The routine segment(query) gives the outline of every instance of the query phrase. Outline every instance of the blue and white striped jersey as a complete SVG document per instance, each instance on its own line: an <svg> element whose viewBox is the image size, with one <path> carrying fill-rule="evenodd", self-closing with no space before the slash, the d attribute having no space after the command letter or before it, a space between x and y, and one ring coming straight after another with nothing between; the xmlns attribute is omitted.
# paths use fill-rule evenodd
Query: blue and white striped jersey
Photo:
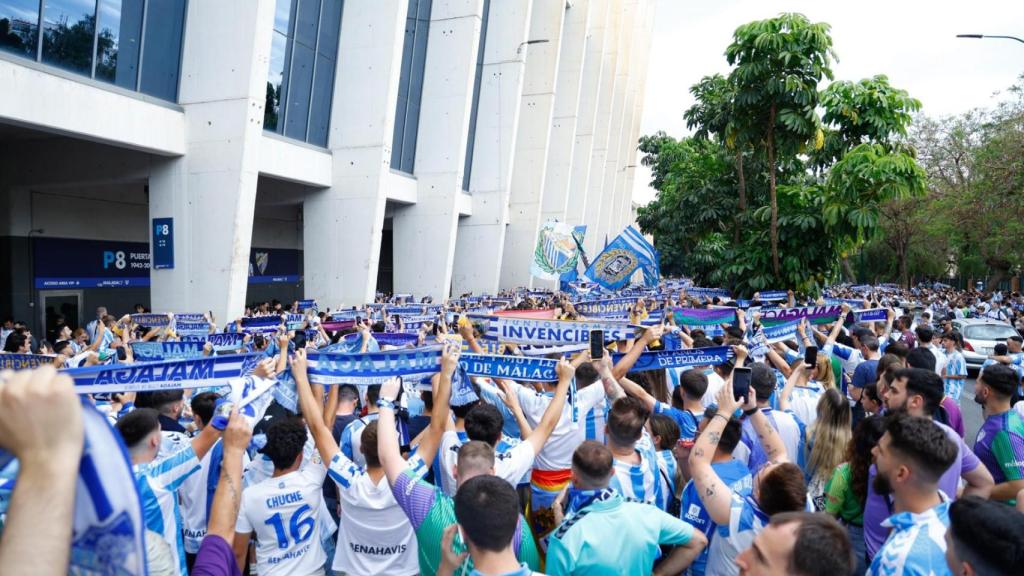
<svg viewBox="0 0 1024 576"><path fill-rule="evenodd" d="M378 417L378 413L370 413L365 416L353 421L346 426L342 433L340 447L345 456L354 462L359 466L364 467L366 466L365 458L360 449L362 432L369 423L375 421Z"/></svg>
<svg viewBox="0 0 1024 576"><path fill-rule="evenodd" d="M635 452L640 456L640 463L632 464L613 459L613 475L609 483L609 487L614 489L625 498L631 498L641 502L651 504L665 511L668 502L664 491L656 453L650 450L642 448L638 445Z"/></svg>
<svg viewBox="0 0 1024 576"><path fill-rule="evenodd" d="M187 574L184 545L182 535L182 525L176 492L189 477L200 469L200 462L192 447L189 446L183 450L147 464L138 464L133 467L142 505L146 529L158 534L168 544L174 563L179 566L180 575Z"/></svg>
<svg viewBox="0 0 1024 576"><path fill-rule="evenodd" d="M945 534L949 524L949 502L944 502L939 505L920 514L905 512L898 513L885 520L882 525L892 529L891 533L872 561L867 574L874 576L886 576L894 574L911 575L937 575L950 574L945 559L946 545Z"/></svg>

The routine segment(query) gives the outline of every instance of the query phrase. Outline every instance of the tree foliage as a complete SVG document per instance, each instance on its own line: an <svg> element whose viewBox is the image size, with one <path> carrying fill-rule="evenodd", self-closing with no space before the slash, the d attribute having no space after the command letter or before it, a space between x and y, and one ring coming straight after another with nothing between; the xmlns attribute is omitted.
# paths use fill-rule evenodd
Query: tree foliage
<svg viewBox="0 0 1024 576"><path fill-rule="evenodd" d="M926 175L905 140L909 124L920 103L879 75L856 82L837 81L819 91L820 81L833 78L829 63L835 58L828 23L812 23L800 14L783 14L775 18L739 26L725 54L733 68L729 75L706 76L690 89L697 102L683 114L695 136L678 140L661 133L642 138L643 163L653 168L652 186L659 191L656 200L639 210L638 224L645 233L652 234L661 253L664 274L688 275L747 294L757 290L792 286L812 293L839 276L839 262L878 236L886 222L883 213L888 204L921 197L926 191Z"/></svg>

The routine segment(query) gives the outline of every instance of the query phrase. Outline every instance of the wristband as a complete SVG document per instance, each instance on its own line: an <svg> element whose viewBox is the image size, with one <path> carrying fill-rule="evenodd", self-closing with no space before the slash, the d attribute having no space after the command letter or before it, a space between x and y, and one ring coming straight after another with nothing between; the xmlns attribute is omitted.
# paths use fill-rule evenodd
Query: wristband
<svg viewBox="0 0 1024 576"><path fill-rule="evenodd" d="M716 417L720 417L728 423L731 419L720 413L716 412L712 417L712 418Z"/></svg>
<svg viewBox="0 0 1024 576"><path fill-rule="evenodd" d="M395 406L394 401L382 398L377 400L376 405L379 408L388 409L394 411L396 407Z"/></svg>

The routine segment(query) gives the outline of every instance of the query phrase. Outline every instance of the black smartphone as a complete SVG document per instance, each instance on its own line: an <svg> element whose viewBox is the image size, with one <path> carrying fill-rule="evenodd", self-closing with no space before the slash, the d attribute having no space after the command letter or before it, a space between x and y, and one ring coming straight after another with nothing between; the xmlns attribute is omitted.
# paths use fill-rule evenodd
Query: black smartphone
<svg viewBox="0 0 1024 576"><path fill-rule="evenodd" d="M805 350L804 359L804 363L808 368L812 368L816 367L817 363L818 349L816 346L808 346Z"/></svg>
<svg viewBox="0 0 1024 576"><path fill-rule="evenodd" d="M747 367L735 367L732 373L732 383L734 398L739 401L742 398L746 398L749 392L751 380L751 368Z"/></svg>
<svg viewBox="0 0 1024 576"><path fill-rule="evenodd" d="M590 351L591 359L601 359L604 355L604 335L603 330L592 330L590 333Z"/></svg>

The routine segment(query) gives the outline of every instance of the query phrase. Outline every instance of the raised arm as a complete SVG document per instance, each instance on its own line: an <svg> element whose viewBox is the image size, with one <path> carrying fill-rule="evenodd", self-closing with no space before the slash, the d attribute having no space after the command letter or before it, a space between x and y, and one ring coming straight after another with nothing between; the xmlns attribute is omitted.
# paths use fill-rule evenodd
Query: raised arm
<svg viewBox="0 0 1024 576"><path fill-rule="evenodd" d="M340 453L340 449L332 434L332 430L325 424L322 413L323 407L317 400L314 395L308 379L307 370L308 365L305 350L296 350L291 363L291 370L299 400L299 404L307 425L314 439L317 448L325 465L329 464L336 454Z"/></svg>
<svg viewBox="0 0 1024 576"><path fill-rule="evenodd" d="M502 401L513 415L520 430L520 438L525 440L532 434L533 430L526 418L518 398L516 390L519 386L516 382L504 379L498 379L497 383L501 391L500 397Z"/></svg>
<svg viewBox="0 0 1024 576"><path fill-rule="evenodd" d="M774 345L770 345L768 349L767 357L774 367L782 372L784 376L789 377L792 371L790 366L780 354L775 349Z"/></svg>
<svg viewBox="0 0 1024 576"><path fill-rule="evenodd" d="M772 425L768 418L756 405L756 392L752 386L749 392L749 397L743 407L745 411L754 410L749 417L753 424L755 431L770 462L780 464L789 461L785 446L781 438Z"/></svg>
<svg viewBox="0 0 1024 576"><path fill-rule="evenodd" d="M650 412L654 412L657 401L653 396L636 383L627 378L623 377L617 381L625 393L642 401L646 407Z"/></svg>
<svg viewBox="0 0 1024 576"><path fill-rule="evenodd" d="M242 485L242 461L252 433L244 417L240 416L237 410L233 410L223 436L223 457L220 476L210 510L207 536L218 536L228 543L232 542L235 532L236 521L241 501Z"/></svg>
<svg viewBox="0 0 1024 576"><path fill-rule="evenodd" d="M457 330L467 344L471 352L478 354L484 354L485 352L481 345L477 341L474 334L474 329L471 322L466 321L460 323Z"/></svg>
<svg viewBox="0 0 1024 576"><path fill-rule="evenodd" d="M787 378L785 384L778 397L778 410L785 411L790 408L789 403L791 394L793 389L798 383L802 385L806 383L808 379L808 372L805 365L801 362L791 373Z"/></svg>
<svg viewBox="0 0 1024 576"><path fill-rule="evenodd" d="M697 439L690 453L689 460L690 472L702 502L711 519L719 525L728 525L732 500L732 491L722 480L712 466L712 461L726 425L740 404L733 397L732 386L723 386L716 397L719 410L708 422L704 430Z"/></svg>
<svg viewBox="0 0 1024 576"><path fill-rule="evenodd" d="M396 428L394 403L401 385L401 378L395 377L382 384L378 404L380 408L378 419L378 456L390 484L394 485L398 477L405 468L405 462L401 455L400 444Z"/></svg>
<svg viewBox="0 0 1024 576"><path fill-rule="evenodd" d="M629 372L649 344L660 338L664 333L664 326L660 325L655 325L645 330L640 338L636 339L631 347L624 357L617 362L612 369L612 374L616 380L620 379Z"/></svg>

